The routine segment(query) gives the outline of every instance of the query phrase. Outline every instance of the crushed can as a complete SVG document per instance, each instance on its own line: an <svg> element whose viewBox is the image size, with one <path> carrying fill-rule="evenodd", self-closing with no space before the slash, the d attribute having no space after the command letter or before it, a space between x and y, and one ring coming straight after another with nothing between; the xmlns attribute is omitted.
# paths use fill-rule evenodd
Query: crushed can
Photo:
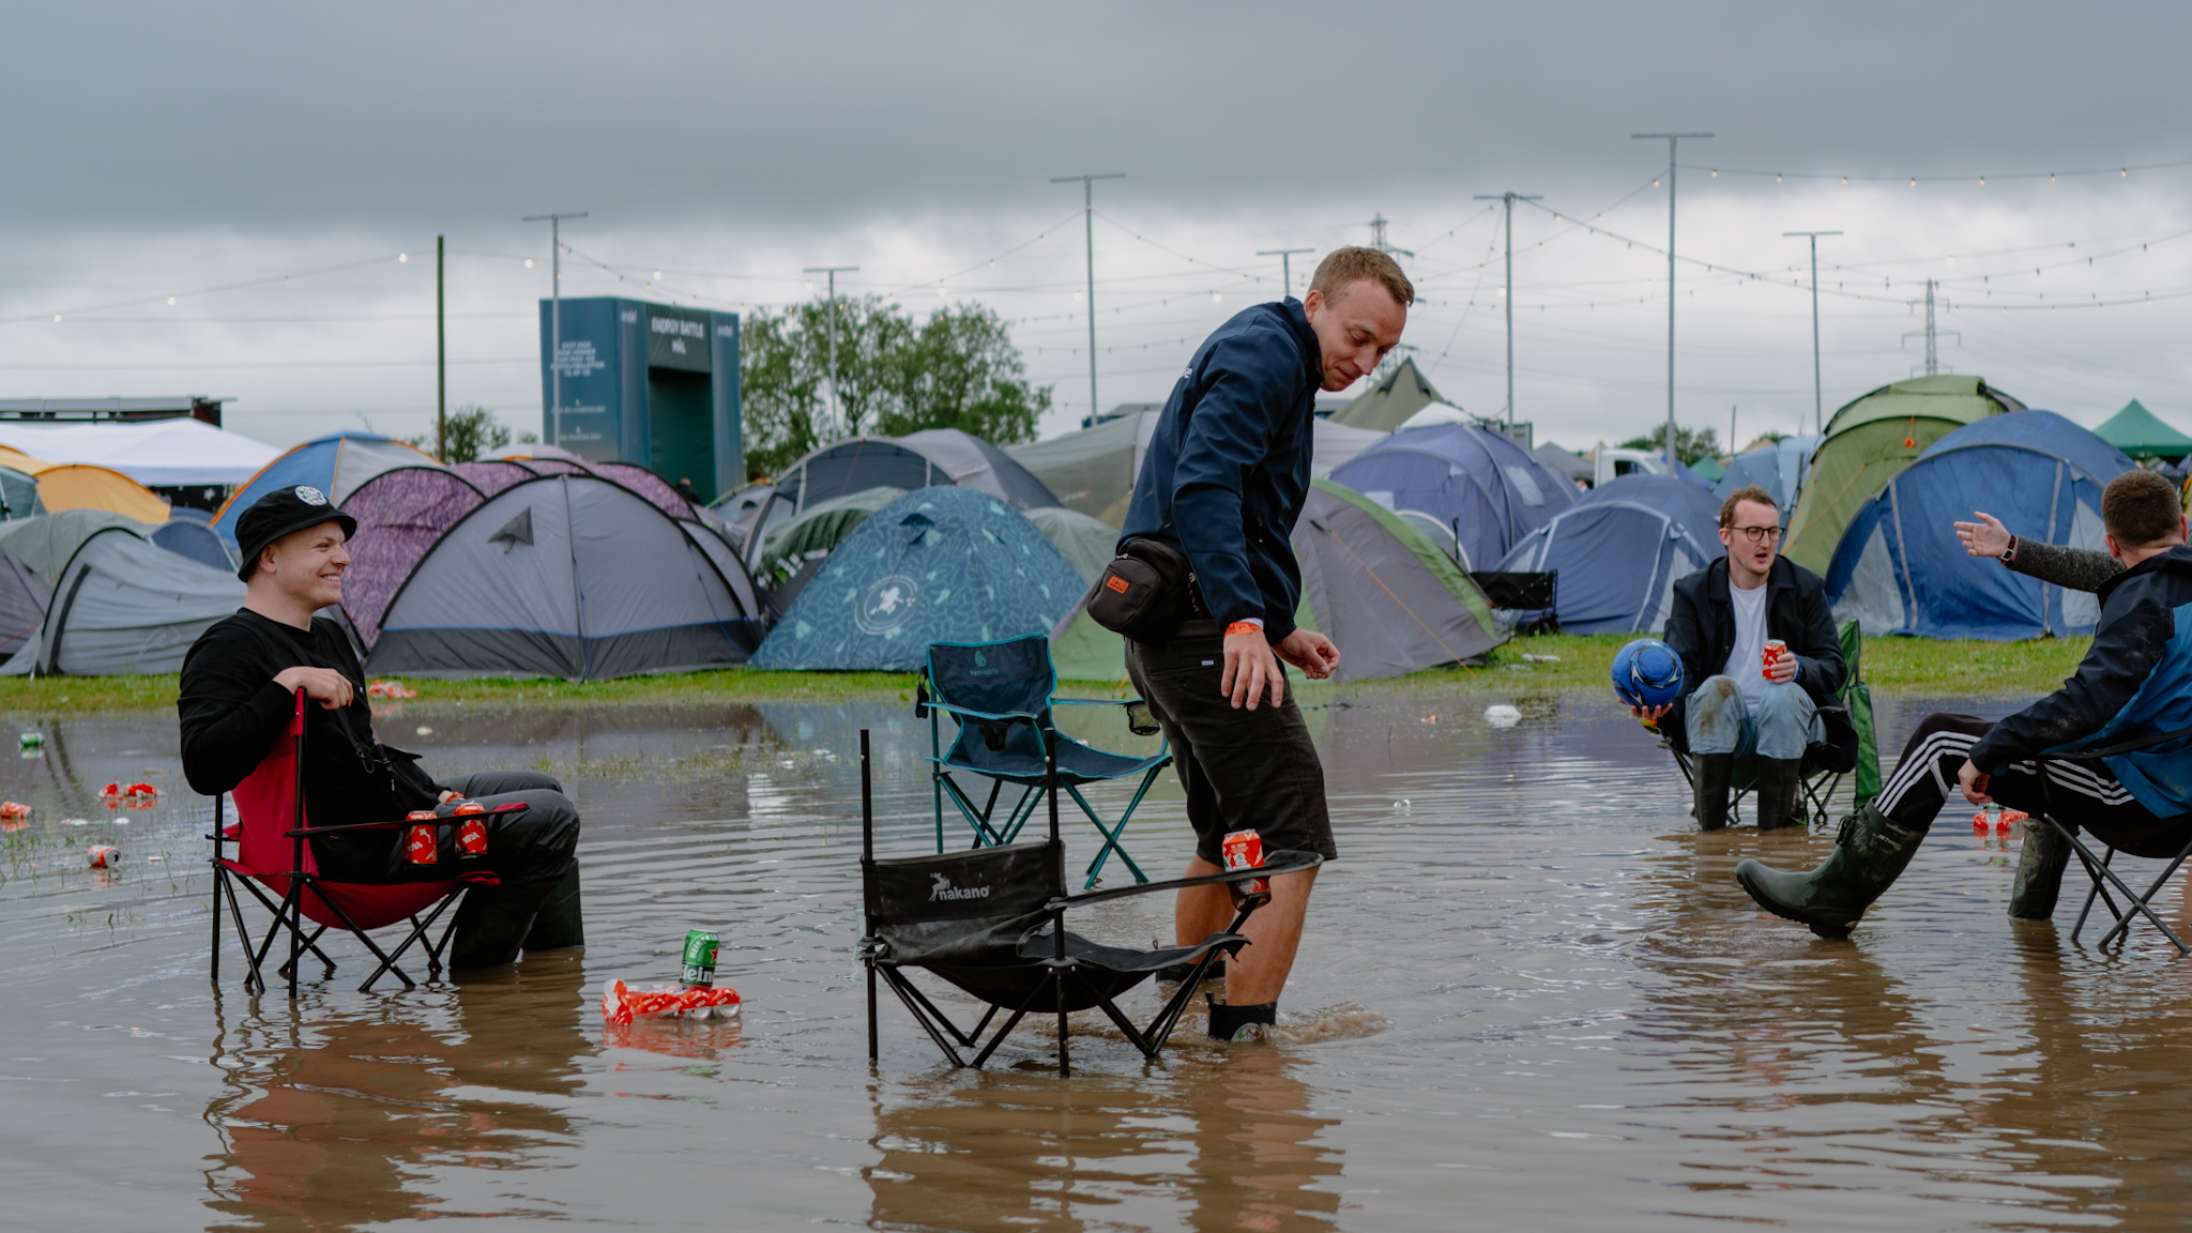
<svg viewBox="0 0 2192 1233"><path fill-rule="evenodd" d="M111 869L118 865L121 855L119 847L112 845L91 845L88 855L90 867L96 869Z"/></svg>
<svg viewBox="0 0 2192 1233"><path fill-rule="evenodd" d="M681 983L688 988L713 987L720 940L715 933L701 930L689 930L685 938L682 955Z"/></svg>
<svg viewBox="0 0 2192 1233"><path fill-rule="evenodd" d="M1225 866L1229 871L1261 867L1265 861L1260 833L1252 828L1227 833L1222 840L1222 851ZM1264 894L1269 892L1269 878L1257 878L1245 883L1244 892L1250 894Z"/></svg>

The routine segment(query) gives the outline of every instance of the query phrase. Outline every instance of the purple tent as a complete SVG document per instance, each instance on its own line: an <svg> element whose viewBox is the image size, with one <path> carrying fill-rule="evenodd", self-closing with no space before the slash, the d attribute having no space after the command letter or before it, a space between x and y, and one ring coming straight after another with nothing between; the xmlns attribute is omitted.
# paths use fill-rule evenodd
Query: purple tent
<svg viewBox="0 0 2192 1233"><path fill-rule="evenodd" d="M1468 424L1440 424L1400 430L1333 470L1329 478L1397 512L1420 514L1446 530L1465 569L1489 570L1518 542L1576 503L1575 485L1548 469L1525 448L1496 432Z"/></svg>
<svg viewBox="0 0 2192 1233"><path fill-rule="evenodd" d="M456 464L453 470L468 481L483 495L491 497L513 485L536 477L537 473L516 462L507 460L480 460Z"/></svg>
<svg viewBox="0 0 2192 1233"><path fill-rule="evenodd" d="M358 521L358 531L350 545L351 564L344 580L342 607L363 646L370 652L379 639L382 620L395 594L442 535L486 499L480 488L457 472L421 466L391 469L362 484L342 502L342 509Z"/></svg>
<svg viewBox="0 0 2192 1233"><path fill-rule="evenodd" d="M592 464L594 472L637 493L674 518L685 521L699 521L699 516L693 505L680 495L670 483L649 468L636 463L613 461Z"/></svg>

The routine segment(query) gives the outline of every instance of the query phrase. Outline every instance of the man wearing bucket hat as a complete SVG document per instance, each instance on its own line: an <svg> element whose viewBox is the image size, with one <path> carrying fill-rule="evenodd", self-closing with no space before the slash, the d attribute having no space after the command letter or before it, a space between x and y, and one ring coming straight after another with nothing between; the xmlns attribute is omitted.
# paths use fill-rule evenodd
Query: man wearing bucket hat
<svg viewBox="0 0 2192 1233"><path fill-rule="evenodd" d="M414 755L376 741L361 663L339 624L314 614L340 601L354 522L313 486L282 487L255 502L236 523L246 604L239 611L207 628L185 656L178 701L183 768L193 789L208 796L231 790L251 774L286 731L296 689L308 697L305 761L299 776L309 821L316 826L399 820L408 812L472 798L490 806L520 800L529 808L510 817L492 818L487 865L500 876L500 886L470 888L457 914L449 965L455 971L511 962L520 952L582 945L583 937L576 844L581 820L553 777L531 772L480 772L444 785L425 773ZM448 869L406 863L400 849L400 828L313 840L315 857L330 877L360 882L449 877Z"/></svg>

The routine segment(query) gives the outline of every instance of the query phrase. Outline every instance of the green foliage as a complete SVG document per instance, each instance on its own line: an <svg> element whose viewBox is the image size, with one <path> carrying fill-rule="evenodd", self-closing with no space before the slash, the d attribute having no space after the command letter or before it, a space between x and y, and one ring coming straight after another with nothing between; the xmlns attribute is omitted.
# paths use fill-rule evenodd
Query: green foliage
<svg viewBox="0 0 2192 1233"><path fill-rule="evenodd" d="M1699 429L1676 425L1676 453L1685 465L1693 464L1702 459L1718 457L1720 453L1716 429L1709 427ZM1616 448L1664 452L1664 426L1650 433L1631 438L1620 443Z"/></svg>
<svg viewBox="0 0 2192 1233"><path fill-rule="evenodd" d="M927 428L950 427L1002 444L1032 439L1038 420L1052 400L1049 388L1032 388L1026 380L1022 358L996 313L972 303L941 308L918 324L902 306L874 296L836 301L835 367L839 415L830 415L831 303L818 301L747 318L742 338L741 379L747 465L754 474L773 475L816 447L857 435L899 435Z"/></svg>
<svg viewBox="0 0 2192 1233"><path fill-rule="evenodd" d="M512 433L484 406L472 405L450 412L445 419L445 442L437 456L446 464L475 461L486 453L512 443ZM434 434L430 432L408 439L408 443L435 454L437 442Z"/></svg>

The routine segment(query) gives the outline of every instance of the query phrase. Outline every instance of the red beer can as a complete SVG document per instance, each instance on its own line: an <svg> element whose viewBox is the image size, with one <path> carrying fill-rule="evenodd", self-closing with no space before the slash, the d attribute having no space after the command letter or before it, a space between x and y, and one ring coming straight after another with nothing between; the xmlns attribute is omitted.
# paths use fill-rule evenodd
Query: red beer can
<svg viewBox="0 0 2192 1233"><path fill-rule="evenodd" d="M438 850L436 826L428 824L410 826L405 845L406 860L415 865L431 865L437 862Z"/></svg>
<svg viewBox="0 0 2192 1233"><path fill-rule="evenodd" d="M1235 870L1261 867L1264 862L1263 848L1260 833L1252 828L1227 833L1222 840L1222 851L1226 869ZM1268 893L1269 879L1257 878L1246 883L1246 892L1252 894Z"/></svg>
<svg viewBox="0 0 2192 1233"><path fill-rule="evenodd" d="M475 858L485 854L488 847L488 836L484 820L478 817L468 817L460 825L457 832L456 843L459 856L465 858Z"/></svg>
<svg viewBox="0 0 2192 1233"><path fill-rule="evenodd" d="M1762 656L1763 668L1770 669L1781 659L1789 654L1785 641L1777 639L1771 639L1764 644Z"/></svg>
<svg viewBox="0 0 2192 1233"><path fill-rule="evenodd" d="M470 800L466 800L456 804L452 810L453 816L470 816L481 815L487 813L487 807L481 802Z"/></svg>

